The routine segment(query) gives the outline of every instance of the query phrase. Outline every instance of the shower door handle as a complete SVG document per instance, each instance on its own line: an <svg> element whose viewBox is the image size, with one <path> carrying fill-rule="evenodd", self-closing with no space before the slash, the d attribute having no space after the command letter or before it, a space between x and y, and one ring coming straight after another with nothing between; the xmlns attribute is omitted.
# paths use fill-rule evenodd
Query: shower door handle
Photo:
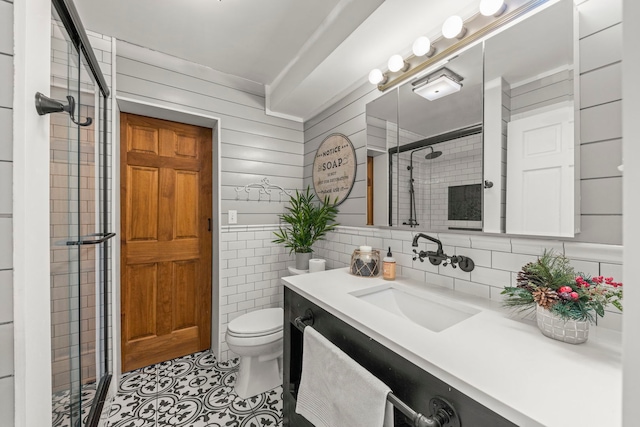
<svg viewBox="0 0 640 427"><path fill-rule="evenodd" d="M110 233L96 233L81 237L80 240L74 241L67 241L66 244L67 246L82 245L94 245L102 243L110 239L117 234L112 232ZM97 239L84 239L87 237L100 237Z"/></svg>

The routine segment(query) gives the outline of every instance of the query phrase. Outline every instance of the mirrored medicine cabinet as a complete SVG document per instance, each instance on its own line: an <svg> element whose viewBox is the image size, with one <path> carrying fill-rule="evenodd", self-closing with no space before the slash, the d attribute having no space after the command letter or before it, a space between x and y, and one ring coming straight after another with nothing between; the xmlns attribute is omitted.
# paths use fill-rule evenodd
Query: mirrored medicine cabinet
<svg viewBox="0 0 640 427"><path fill-rule="evenodd" d="M577 100L575 58L576 11L573 0L560 0L519 21L509 25L477 44L464 48L398 87L391 89L366 106L367 134L367 152L373 167L373 186L375 197L369 207L371 224L432 232L465 231L563 237L573 237L579 226L577 162L579 158L579 139L576 110ZM418 94L420 87L442 75L459 83L449 94L438 97L440 88L436 88L432 101Z"/></svg>

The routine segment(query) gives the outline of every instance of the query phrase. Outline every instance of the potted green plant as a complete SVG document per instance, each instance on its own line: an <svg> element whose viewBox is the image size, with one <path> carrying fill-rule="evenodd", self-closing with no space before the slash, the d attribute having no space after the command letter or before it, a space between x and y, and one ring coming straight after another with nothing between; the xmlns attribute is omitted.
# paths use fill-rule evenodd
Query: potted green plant
<svg viewBox="0 0 640 427"><path fill-rule="evenodd" d="M324 201L314 200L315 196L308 186L305 192L296 191L295 196L291 196L287 208L288 212L281 215L281 220L288 225L274 232L276 239L272 242L284 245L291 252L296 254L296 269L307 270L312 253L312 246L316 241L324 239L326 233L336 228L339 224L335 222L338 210L334 203L330 202L329 198L325 197Z"/></svg>

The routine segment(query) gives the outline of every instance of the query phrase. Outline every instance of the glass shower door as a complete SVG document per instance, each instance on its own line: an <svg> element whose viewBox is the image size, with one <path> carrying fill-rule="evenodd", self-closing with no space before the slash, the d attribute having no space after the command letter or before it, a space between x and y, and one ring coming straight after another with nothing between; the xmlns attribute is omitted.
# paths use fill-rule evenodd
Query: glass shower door
<svg viewBox="0 0 640 427"><path fill-rule="evenodd" d="M52 9L52 69L50 97L70 106L70 114L51 114L50 188L51 261L52 380L52 426L83 426L91 424L89 414L92 410L98 387L104 388L109 385L102 380L109 372L109 361L107 317L108 275L107 239L113 233L104 233L108 216L106 196L105 186L102 180L107 175L105 143L104 112L106 101L96 86L84 57L71 40L55 9Z"/></svg>

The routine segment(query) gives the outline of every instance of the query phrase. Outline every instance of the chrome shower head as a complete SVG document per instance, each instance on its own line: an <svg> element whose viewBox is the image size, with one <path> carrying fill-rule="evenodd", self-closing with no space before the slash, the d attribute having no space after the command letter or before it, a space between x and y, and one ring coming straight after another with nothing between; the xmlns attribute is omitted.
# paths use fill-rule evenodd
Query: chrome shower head
<svg viewBox="0 0 640 427"><path fill-rule="evenodd" d="M427 147L432 151L426 155L424 159L431 160L441 156L443 152L439 151L434 151L432 147L431 146Z"/></svg>

